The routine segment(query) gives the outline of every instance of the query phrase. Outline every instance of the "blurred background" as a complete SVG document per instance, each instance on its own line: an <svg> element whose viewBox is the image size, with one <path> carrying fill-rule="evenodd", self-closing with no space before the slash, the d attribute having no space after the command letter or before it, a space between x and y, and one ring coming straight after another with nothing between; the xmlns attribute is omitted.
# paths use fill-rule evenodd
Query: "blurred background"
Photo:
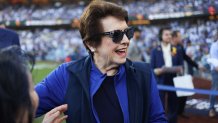
<svg viewBox="0 0 218 123"><path fill-rule="evenodd" d="M33 73L33 77L35 84L42 80L45 76L61 63L75 60L87 55L87 52L83 45L78 29L80 16L82 13L84 8L91 0L0 0L0 24L9 29L15 30L19 35L21 45L22 49L32 55L36 59L36 64ZM218 39L218 0L110 0L124 7L128 11L130 20L129 25L138 27L141 31L140 40L143 51L144 61L150 63L150 54L152 49L158 45L158 32L161 26L169 25L174 30L179 30L181 33L184 46L187 54L193 60L207 69L200 72L193 68L194 84L195 88L206 89L210 89L211 81L210 67L206 60L209 56L209 52L211 43ZM209 118L208 115L209 101L208 103L209 95L194 94L196 95L189 97L186 103L185 113L190 117L186 118L179 118L179 123L203 123L208 122L213 123L218 122L218 117L213 118ZM39 123L42 118L37 118L34 123ZM215 105L217 112L218 110L218 104Z"/></svg>

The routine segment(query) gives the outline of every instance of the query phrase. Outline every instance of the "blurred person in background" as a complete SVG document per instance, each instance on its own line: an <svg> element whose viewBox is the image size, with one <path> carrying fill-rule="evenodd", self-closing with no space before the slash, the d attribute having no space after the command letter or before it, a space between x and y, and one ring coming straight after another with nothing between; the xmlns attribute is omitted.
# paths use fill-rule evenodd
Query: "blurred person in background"
<svg viewBox="0 0 218 123"><path fill-rule="evenodd" d="M177 76L177 74L183 73L182 72L183 60L180 51L176 49L178 48L176 46L172 46L171 44L172 38L171 31L170 27L164 27L159 30L159 35L160 45L159 45L155 48L152 50L151 59L151 66L154 70L154 72L156 76L158 84L172 86L174 86L173 82L173 78ZM178 105L177 100L178 102L177 96L175 92L167 91L160 91L160 95L162 102L163 105L167 107L167 118L168 116L169 123L176 123L177 121L177 111ZM167 102L168 103L166 105L165 102Z"/></svg>
<svg viewBox="0 0 218 123"><path fill-rule="evenodd" d="M78 60L82 58L83 56L84 58L84 56L81 51L81 47L78 45L79 46L75 46L74 51L74 52L69 55L65 58L65 62L68 62Z"/></svg>
<svg viewBox="0 0 218 123"><path fill-rule="evenodd" d="M128 51L128 56L127 56L130 60L135 61L144 61L143 54L144 48L142 44L143 43L141 39L141 31L140 29L136 27L134 31L134 35L132 39L131 38L130 43Z"/></svg>
<svg viewBox="0 0 218 123"><path fill-rule="evenodd" d="M199 65L189 57L186 53L183 45L181 33L177 30L175 31L173 31L172 34L172 45L177 46L178 50L181 50L182 51L182 55L185 61L189 64L197 69L199 69ZM200 69L202 69L201 67Z"/></svg>
<svg viewBox="0 0 218 123"><path fill-rule="evenodd" d="M22 52L19 47L15 46L11 47L10 47L0 50L0 105L0 116L1 114L0 121L2 123L32 123L36 109L38 105L38 96L35 91L33 87L33 84L31 74L28 69L27 65L27 61L25 56ZM67 105L64 105L57 107L52 110L46 114L44 118L42 123L60 123L68 117L66 116L60 116L62 111L63 112L67 109Z"/></svg>
<svg viewBox="0 0 218 123"><path fill-rule="evenodd" d="M113 3L98 0L96 1L92 1L85 9L80 19L80 27L79 29L85 46L89 52L89 56L83 58L79 60L66 63L61 65L47 76L44 80L36 85L35 89L39 96L39 106L37 112L37 116L42 115L49 110L57 106L65 103L69 105L66 114L68 114L67 122L70 123L127 123L167 123L165 115L159 96L156 84L156 81L149 66L145 63L129 61L126 57L129 44L134 33L134 29L128 26L128 12L120 6Z"/></svg>
<svg viewBox="0 0 218 123"><path fill-rule="evenodd" d="M197 70L199 67L200 66L187 55L183 46L182 38L181 33L177 30L175 31L173 31L172 34L172 45L176 46L177 50L181 52L182 56L183 62L185 61L192 66L194 66ZM186 104L187 97L179 97L178 100L178 115L180 115L185 118L187 118L189 117L183 114L184 113L184 109ZM201 69L204 69L202 66Z"/></svg>
<svg viewBox="0 0 218 123"><path fill-rule="evenodd" d="M192 43L189 39L187 42L186 53L188 57L192 60L194 59L195 55L195 53L196 51L194 46L192 46ZM191 64L188 62L187 66L188 64L188 74L193 75L194 74L193 67L193 66L197 68L198 70L198 65L196 64Z"/></svg>
<svg viewBox="0 0 218 123"><path fill-rule="evenodd" d="M213 43L212 44L210 50L210 59L214 60L213 61L211 64L211 69L212 81L211 90L218 90L218 63L217 65L218 61L218 40L217 40ZM210 106L209 113L209 117L215 117L216 115L215 109L214 106L216 101L216 97L215 95L211 95L210 98Z"/></svg>
<svg viewBox="0 0 218 123"><path fill-rule="evenodd" d="M5 28L4 24L0 24L0 38L1 36L0 41L0 49L6 48L12 46L16 46L20 47L20 41L19 36L15 31L11 30ZM33 53L29 52L28 55L30 58L31 56L31 61L33 65L32 69L30 70L32 71L35 64L35 55Z"/></svg>
<svg viewBox="0 0 218 123"><path fill-rule="evenodd" d="M1 36L0 41L0 49L13 45L16 45L20 47L20 43L18 34L15 32L11 30L5 28L3 24L0 24L1 25L0 28L0 38Z"/></svg>

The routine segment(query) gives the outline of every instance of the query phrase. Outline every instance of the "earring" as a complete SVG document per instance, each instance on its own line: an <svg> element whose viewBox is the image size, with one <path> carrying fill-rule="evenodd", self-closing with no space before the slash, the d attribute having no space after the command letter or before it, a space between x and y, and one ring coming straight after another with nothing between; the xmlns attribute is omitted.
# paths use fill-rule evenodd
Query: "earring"
<svg viewBox="0 0 218 123"><path fill-rule="evenodd" d="M94 52L95 52L95 49L91 48L91 51Z"/></svg>

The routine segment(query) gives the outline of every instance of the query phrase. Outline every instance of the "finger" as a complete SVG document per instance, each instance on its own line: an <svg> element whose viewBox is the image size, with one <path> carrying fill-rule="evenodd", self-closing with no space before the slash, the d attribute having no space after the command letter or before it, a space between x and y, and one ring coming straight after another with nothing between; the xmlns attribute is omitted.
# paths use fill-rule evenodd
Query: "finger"
<svg viewBox="0 0 218 123"><path fill-rule="evenodd" d="M60 114L60 112L58 111L55 113L54 113L47 117L44 117L44 121L43 119L44 122L42 123L53 123L55 119L57 119Z"/></svg>
<svg viewBox="0 0 218 123"><path fill-rule="evenodd" d="M68 108L68 105L66 104L62 105L57 109L61 112L59 113L61 113L65 112Z"/></svg>
<svg viewBox="0 0 218 123"><path fill-rule="evenodd" d="M48 112L48 115L51 115L57 112L57 111L61 111L59 112L61 113L67 110L67 104L63 104L65 105L61 105L55 108Z"/></svg>
<svg viewBox="0 0 218 123"><path fill-rule="evenodd" d="M67 119L68 115L65 115L60 118L56 119L54 123L61 123L65 120Z"/></svg>

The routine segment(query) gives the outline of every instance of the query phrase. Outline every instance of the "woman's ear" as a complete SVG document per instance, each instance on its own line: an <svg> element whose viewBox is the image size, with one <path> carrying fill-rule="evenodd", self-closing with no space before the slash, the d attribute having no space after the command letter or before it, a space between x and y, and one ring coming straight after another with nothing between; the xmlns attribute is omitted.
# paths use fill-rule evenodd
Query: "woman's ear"
<svg viewBox="0 0 218 123"><path fill-rule="evenodd" d="M91 52L95 52L96 50L94 47L87 44L86 44L89 49Z"/></svg>
<svg viewBox="0 0 218 123"><path fill-rule="evenodd" d="M90 52L95 52L95 48L91 47L88 48L92 51Z"/></svg>

